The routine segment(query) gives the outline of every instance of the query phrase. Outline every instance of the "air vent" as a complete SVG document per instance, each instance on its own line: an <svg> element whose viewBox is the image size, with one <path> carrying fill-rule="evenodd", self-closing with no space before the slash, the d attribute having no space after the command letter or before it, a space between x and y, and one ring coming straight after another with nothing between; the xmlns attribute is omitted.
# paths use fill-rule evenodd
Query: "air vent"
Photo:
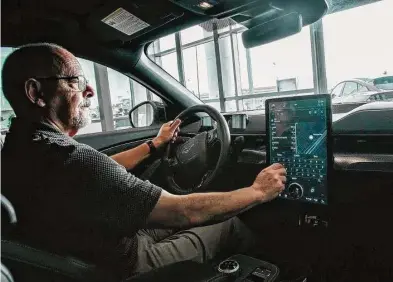
<svg viewBox="0 0 393 282"><path fill-rule="evenodd" d="M367 136L345 135L335 136L334 140L333 151L339 153L363 153L384 154L386 153L391 154L393 151L393 136L373 136L371 135Z"/></svg>

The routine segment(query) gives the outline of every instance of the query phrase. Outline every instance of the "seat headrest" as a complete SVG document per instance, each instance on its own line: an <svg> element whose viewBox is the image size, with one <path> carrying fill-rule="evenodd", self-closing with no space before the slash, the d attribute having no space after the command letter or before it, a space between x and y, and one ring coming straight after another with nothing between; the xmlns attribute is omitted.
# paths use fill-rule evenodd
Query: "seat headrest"
<svg viewBox="0 0 393 282"><path fill-rule="evenodd" d="M14 282L14 280L10 272L5 265L1 264L1 282Z"/></svg>
<svg viewBox="0 0 393 282"><path fill-rule="evenodd" d="M7 213L9 220L10 223L12 224L16 224L17 222L17 218L15 210L12 204L11 203L5 196L1 195L1 206L4 212L5 211Z"/></svg>

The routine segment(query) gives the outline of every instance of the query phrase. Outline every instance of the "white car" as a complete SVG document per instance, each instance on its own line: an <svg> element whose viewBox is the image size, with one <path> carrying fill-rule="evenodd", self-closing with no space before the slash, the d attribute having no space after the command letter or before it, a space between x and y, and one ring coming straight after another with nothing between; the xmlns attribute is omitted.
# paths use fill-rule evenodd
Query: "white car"
<svg viewBox="0 0 393 282"><path fill-rule="evenodd" d="M331 93L332 97L332 103L335 104L360 103L366 103L376 101L389 101L393 100L393 76L386 76L373 79L363 78L352 79L343 81L336 85L333 89Z"/></svg>

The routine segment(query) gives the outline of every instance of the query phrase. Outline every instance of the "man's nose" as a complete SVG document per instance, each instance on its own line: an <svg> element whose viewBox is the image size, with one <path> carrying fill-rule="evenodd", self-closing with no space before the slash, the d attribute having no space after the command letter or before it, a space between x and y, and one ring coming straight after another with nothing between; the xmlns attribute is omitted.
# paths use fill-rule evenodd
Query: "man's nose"
<svg viewBox="0 0 393 282"><path fill-rule="evenodd" d="M86 89L83 93L83 97L86 98L92 98L94 95L95 97L95 93L93 88L89 85L88 86L87 84Z"/></svg>

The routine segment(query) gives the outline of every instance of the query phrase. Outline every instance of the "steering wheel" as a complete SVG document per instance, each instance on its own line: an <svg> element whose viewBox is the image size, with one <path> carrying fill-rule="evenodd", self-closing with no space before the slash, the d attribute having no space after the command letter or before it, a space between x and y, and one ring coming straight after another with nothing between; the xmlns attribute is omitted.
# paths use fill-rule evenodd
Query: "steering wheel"
<svg viewBox="0 0 393 282"><path fill-rule="evenodd" d="M167 178L168 185L171 190L179 194L186 194L205 190L216 176L228 158L231 139L228 124L224 117L214 107L207 105L197 105L189 108L180 113L176 118L183 120L189 116L196 113L201 112L208 114L211 118L217 122L217 128L212 130L200 133L181 144L170 143L167 148L163 158L163 163ZM178 185L174 180L175 175L180 175L185 180L192 185ZM219 155L215 154L219 143L220 146Z"/></svg>

